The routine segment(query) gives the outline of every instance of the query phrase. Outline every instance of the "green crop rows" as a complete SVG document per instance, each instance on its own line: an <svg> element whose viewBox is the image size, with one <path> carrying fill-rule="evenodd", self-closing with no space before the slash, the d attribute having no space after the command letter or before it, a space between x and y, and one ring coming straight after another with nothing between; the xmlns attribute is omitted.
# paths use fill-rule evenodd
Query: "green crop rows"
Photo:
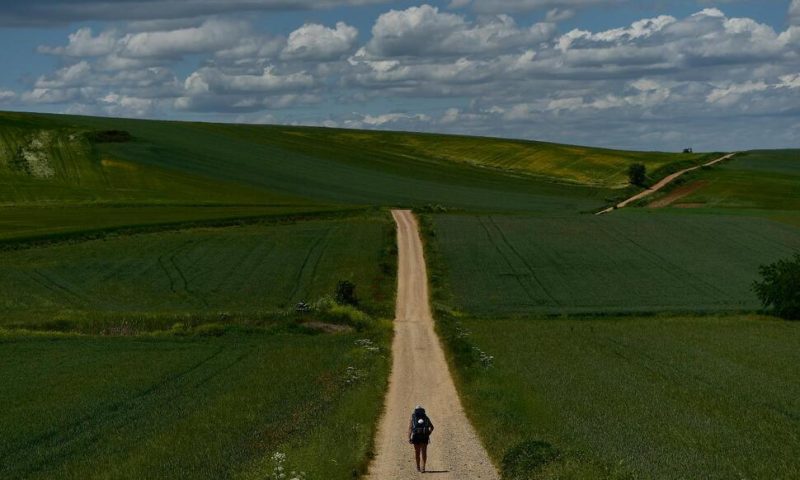
<svg viewBox="0 0 800 480"><path fill-rule="evenodd" d="M198 229L114 237L77 243L4 252L0 260L0 312L4 323L25 326L35 319L46 318L50 320L80 318L82 312L174 313L189 312L265 312L290 309L299 301L312 302L333 292L338 280L351 280L358 286L365 308L377 311L392 294L395 285L381 280L380 261L385 243L393 241L386 217L364 217L306 221L283 225L254 225L235 227Z"/></svg>
<svg viewBox="0 0 800 480"><path fill-rule="evenodd" d="M391 314L394 291L394 227L385 212L298 219L287 217L236 226L197 227L153 232L112 232L98 239L58 238L42 245L10 244L1 256L0 397L0 478L265 478L278 465L271 459L276 452L288 455L284 467L305 471L309 478L346 478L365 469L388 372L388 336L383 316ZM345 312L333 317L323 311L295 314L294 303L303 300L312 303L333 292L339 279L356 283L362 313Z"/></svg>
<svg viewBox="0 0 800 480"><path fill-rule="evenodd" d="M620 212L614 215L543 218L515 216L456 216L438 215L434 217L437 247L441 252L455 307L479 315L543 313L586 313L680 311L753 310L759 306L751 287L761 265L789 255L800 248L800 229L759 218L728 216L651 215Z"/></svg>

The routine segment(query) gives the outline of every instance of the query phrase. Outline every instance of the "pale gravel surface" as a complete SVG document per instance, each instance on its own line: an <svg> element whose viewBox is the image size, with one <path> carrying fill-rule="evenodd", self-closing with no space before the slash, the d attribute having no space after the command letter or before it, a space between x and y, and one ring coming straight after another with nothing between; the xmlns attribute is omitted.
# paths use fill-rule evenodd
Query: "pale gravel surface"
<svg viewBox="0 0 800 480"><path fill-rule="evenodd" d="M395 332L392 348L393 364L383 417L380 422L376 439L376 457L371 464L367 478L381 480L418 478L413 456L413 447L408 443L407 432L409 419L415 405L423 404L435 427L428 453L428 476L441 480L498 479L498 474L465 414L451 377L442 347L435 332L428 299L428 284L423 249L416 220L410 211L396 210L393 215L398 227L399 264Z"/></svg>
<svg viewBox="0 0 800 480"><path fill-rule="evenodd" d="M596 215L600 215L609 213L617 209L623 208L632 203L655 193L671 183L678 178L686 173L705 167L709 167L720 163L733 157L737 153L732 153L701 165L685 169L672 174L666 177L651 187L621 202L614 206L597 213Z"/></svg>

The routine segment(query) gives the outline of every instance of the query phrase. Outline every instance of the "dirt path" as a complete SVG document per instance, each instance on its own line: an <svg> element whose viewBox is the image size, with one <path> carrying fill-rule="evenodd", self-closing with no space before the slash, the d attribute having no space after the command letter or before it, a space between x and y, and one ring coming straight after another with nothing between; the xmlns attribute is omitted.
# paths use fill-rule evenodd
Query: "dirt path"
<svg viewBox="0 0 800 480"><path fill-rule="evenodd" d="M699 180L675 189L665 196L659 199L652 201L646 208L664 208L672 205L682 199L694 193L708 185L708 181Z"/></svg>
<svg viewBox="0 0 800 480"><path fill-rule="evenodd" d="M681 176L689 172L705 167L709 167L729 159L733 157L736 153L732 153L719 158L704 164L682 170L672 174L666 177L651 187L621 202L614 206L597 213L597 215L600 215L612 212L616 209L621 209L634 202L653 194L662 189Z"/></svg>
<svg viewBox="0 0 800 480"><path fill-rule="evenodd" d="M418 478L413 458L413 447L408 443L407 432L411 412L416 404L423 404L436 428L428 452L428 472L436 472L435 479L497 479L499 476L463 410L446 362L444 353L434 329L433 321L429 305L426 267L416 219L410 211L392 211L398 227L399 264L395 332L392 349L393 365L383 418L380 423L376 440L376 457L370 466L368 478L378 480Z"/></svg>

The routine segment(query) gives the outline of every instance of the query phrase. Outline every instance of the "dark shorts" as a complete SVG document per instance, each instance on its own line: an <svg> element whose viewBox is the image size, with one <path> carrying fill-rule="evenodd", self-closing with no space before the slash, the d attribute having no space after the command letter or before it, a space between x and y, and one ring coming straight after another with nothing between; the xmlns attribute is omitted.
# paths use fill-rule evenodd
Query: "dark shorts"
<svg viewBox="0 0 800 480"><path fill-rule="evenodd" d="M417 445L425 445L429 444L430 435L417 434L413 434L411 438L411 443Z"/></svg>

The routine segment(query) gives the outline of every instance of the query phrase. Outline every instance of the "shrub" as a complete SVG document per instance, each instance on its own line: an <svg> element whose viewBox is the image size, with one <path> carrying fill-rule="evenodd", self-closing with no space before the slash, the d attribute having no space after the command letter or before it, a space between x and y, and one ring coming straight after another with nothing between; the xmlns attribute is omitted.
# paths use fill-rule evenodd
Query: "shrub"
<svg viewBox="0 0 800 480"><path fill-rule="evenodd" d="M548 443L534 440L527 440L509 449L502 460L502 478L505 480L527 480L533 477L534 474L548 464L556 460L560 457L559 451L554 447Z"/></svg>
<svg viewBox="0 0 800 480"><path fill-rule="evenodd" d="M212 337L210 336L218 337L224 335L225 331L225 327L223 325L216 323L210 323L208 324L204 324L199 326L194 329L194 333L196 336L207 337Z"/></svg>
<svg viewBox="0 0 800 480"><path fill-rule="evenodd" d="M646 172L646 166L641 163L634 163L629 166L628 171L628 175L630 184L643 187L645 186L647 170Z"/></svg>
<svg viewBox="0 0 800 480"><path fill-rule="evenodd" d="M336 288L335 295L336 302L341 305L347 305L358 306L358 299L356 295L356 285L349 281L345 280L343 281L339 281Z"/></svg>
<svg viewBox="0 0 800 480"><path fill-rule="evenodd" d="M330 310L333 306L337 305L336 301L329 295L325 295L312 304L312 311L323 312Z"/></svg>
<svg viewBox="0 0 800 480"><path fill-rule="evenodd" d="M367 314L350 305L333 305L326 311L320 313L322 319L330 323L342 325L348 325L354 327L357 331L362 331L369 327L370 318Z"/></svg>
<svg viewBox="0 0 800 480"><path fill-rule="evenodd" d="M765 308L772 308L775 314L779 317L792 320L800 320L800 254L795 254L791 259L779 261L769 265L761 266L759 270L763 280L754 282L754 290Z"/></svg>

